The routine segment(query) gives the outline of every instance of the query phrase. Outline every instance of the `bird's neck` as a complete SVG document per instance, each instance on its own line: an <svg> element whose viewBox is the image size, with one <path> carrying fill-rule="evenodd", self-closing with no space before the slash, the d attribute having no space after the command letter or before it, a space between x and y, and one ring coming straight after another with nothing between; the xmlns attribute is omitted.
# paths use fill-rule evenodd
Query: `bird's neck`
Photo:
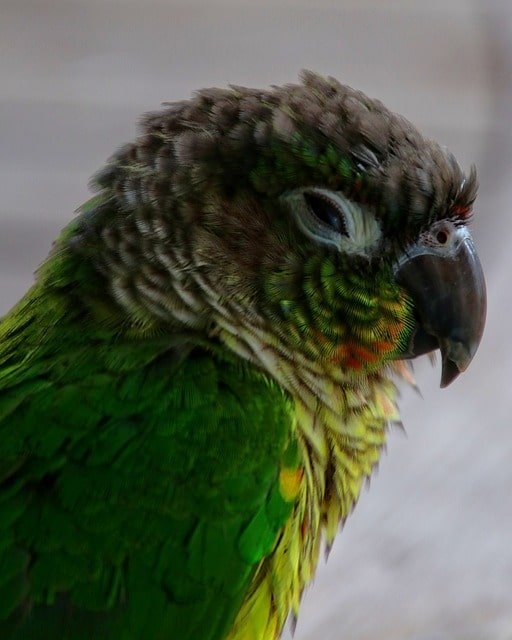
<svg viewBox="0 0 512 640"><path fill-rule="evenodd" d="M408 377L405 364L399 363L385 367L382 371L357 378L328 364L309 362L302 357L296 362L277 355L276 349L252 328L251 352L254 363L268 371L290 394L294 401L294 429L301 448L303 471L295 508L281 535L274 551L261 566L256 581L257 586L246 599L229 640L252 637L256 640L278 639L288 615L296 619L303 590L313 578L322 546L328 553L341 523L345 521L357 501L364 481L368 480L384 446L388 425L398 421L395 385L391 378L395 375ZM248 629L256 628L255 618L260 616L263 609L268 623L261 628L261 635L247 636ZM236 349L237 340L230 334L232 344Z"/></svg>

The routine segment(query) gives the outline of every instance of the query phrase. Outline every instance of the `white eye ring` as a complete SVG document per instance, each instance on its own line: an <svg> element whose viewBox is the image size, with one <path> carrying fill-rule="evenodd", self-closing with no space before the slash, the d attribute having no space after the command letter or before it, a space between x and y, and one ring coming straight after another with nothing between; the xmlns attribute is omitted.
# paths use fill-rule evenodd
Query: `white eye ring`
<svg viewBox="0 0 512 640"><path fill-rule="evenodd" d="M379 243L382 233L380 225L370 208L364 205L350 201L340 192L314 187L308 187L289 192L283 196L286 203L291 210L301 230L309 237L323 244L329 245L343 253L368 256ZM313 195L330 204L342 220L343 231L336 230L333 226L322 220L311 209L305 196Z"/></svg>

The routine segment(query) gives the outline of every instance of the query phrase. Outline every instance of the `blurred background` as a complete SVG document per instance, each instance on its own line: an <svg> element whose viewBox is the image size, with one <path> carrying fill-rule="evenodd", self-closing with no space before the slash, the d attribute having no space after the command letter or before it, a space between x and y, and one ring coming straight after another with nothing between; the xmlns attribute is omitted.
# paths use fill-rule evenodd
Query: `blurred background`
<svg viewBox="0 0 512 640"><path fill-rule="evenodd" d="M52 239L88 194L87 179L119 145L133 137L138 116L165 101L184 98L197 88L230 83L260 86L295 81L300 68L311 68L362 90L414 121L423 132L451 148L465 168L476 162L481 185L473 231L487 277L489 304L486 334L471 368L447 390L438 390L440 371L425 359L415 367L423 398L405 389L401 404L407 435L391 431L386 455L357 508L305 596L295 640L507 640L512 639L512 364L509 327L512 309L512 171L512 2L455 0L181 0L0 0L0 314L6 311L32 282L32 272L46 254Z"/></svg>

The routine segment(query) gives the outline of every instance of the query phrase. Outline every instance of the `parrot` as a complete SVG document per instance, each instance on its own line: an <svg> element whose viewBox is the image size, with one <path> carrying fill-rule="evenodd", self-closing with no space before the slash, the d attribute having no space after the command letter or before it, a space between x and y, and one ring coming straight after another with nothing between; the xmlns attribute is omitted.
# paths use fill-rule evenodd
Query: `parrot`
<svg viewBox="0 0 512 640"><path fill-rule="evenodd" d="M234 86L205 89L144 116L135 140L120 148L91 179L92 195L59 235L36 273L33 286L0 321L0 637L5 640L278 640L287 622L296 622L303 593L314 576L321 552L328 552L378 462L390 428L399 423L398 388L413 381L410 364L415 357L440 350L444 388L468 367L480 343L486 318L486 279L468 227L477 193L476 168L464 173L453 155L380 102L329 77L305 70L297 83L261 89Z"/></svg>

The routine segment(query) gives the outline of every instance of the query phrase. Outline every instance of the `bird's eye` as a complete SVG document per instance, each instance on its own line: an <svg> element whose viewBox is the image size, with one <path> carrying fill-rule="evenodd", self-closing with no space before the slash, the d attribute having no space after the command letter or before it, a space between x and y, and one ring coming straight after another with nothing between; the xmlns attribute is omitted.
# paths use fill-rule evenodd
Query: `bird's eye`
<svg viewBox="0 0 512 640"><path fill-rule="evenodd" d="M338 233L348 235L345 222L343 218L343 214L339 208L330 200L315 192L305 192L304 195L305 200L310 211L318 220Z"/></svg>
<svg viewBox="0 0 512 640"><path fill-rule="evenodd" d="M310 238L316 242L327 245L340 252L367 256L371 254L380 241L382 235L380 225L373 212L370 208L364 205L350 200L341 192L319 187L308 186L285 193L282 198L291 211L300 229Z"/></svg>

